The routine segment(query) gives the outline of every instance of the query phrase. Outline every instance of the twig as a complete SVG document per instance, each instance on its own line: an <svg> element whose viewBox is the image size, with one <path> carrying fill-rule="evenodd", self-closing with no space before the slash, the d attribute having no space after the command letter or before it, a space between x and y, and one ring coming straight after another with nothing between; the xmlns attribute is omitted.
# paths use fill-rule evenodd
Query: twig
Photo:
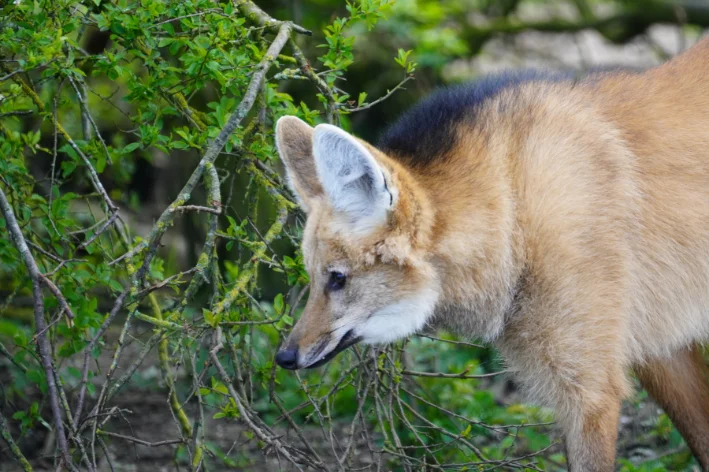
<svg viewBox="0 0 709 472"><path fill-rule="evenodd" d="M323 79L316 74L306 57L293 39L290 40L290 45L293 50L293 54L299 66L302 73L313 82L326 99L327 103L326 116L327 122L334 124L339 124L339 117L337 113L337 108L338 104L336 99L332 90Z"/></svg>
<svg viewBox="0 0 709 472"><path fill-rule="evenodd" d="M133 437L123 435L102 430L97 430L97 434L104 436L112 437L125 440L148 447L156 447L168 445L181 444L185 442L182 439L166 440L155 442L150 442Z"/></svg>
<svg viewBox="0 0 709 472"><path fill-rule="evenodd" d="M168 403L174 416L179 424L183 438L195 437L195 443L193 449L192 464L199 466L203 461L204 448L201 441L197 441L196 428L193 428L177 395L174 378L170 370L168 342L167 338L162 338L158 345L158 353L159 363L163 380L169 392L168 397ZM153 310L153 315L156 319L163 320L163 316L162 311L154 295L150 294L150 300ZM196 378L193 378L193 382L197 382Z"/></svg>
<svg viewBox="0 0 709 472"><path fill-rule="evenodd" d="M164 287L169 284L174 280L184 276L189 275L199 270L195 267L193 268L173 275L156 284L146 288L141 291L137 293L133 296L133 300L140 300L145 296L151 293Z"/></svg>
<svg viewBox="0 0 709 472"><path fill-rule="evenodd" d="M233 0L234 6L238 8L242 14L254 23L260 26L266 27L272 31L277 31L285 24L290 24L292 28L295 32L309 36L311 36L312 32L298 25L274 19L267 14L250 0Z"/></svg>
<svg viewBox="0 0 709 472"><path fill-rule="evenodd" d="M240 274L235 284L226 294L219 304L214 308L214 314L220 314L227 310L245 288L252 277L257 261L263 257L267 248L266 242L273 240L281 231L286 221L288 214L287 208L283 207L279 211L278 217L264 236L263 241L259 241L254 245L256 248L253 253L251 266L248 268L251 270L243 270Z"/></svg>
<svg viewBox="0 0 709 472"><path fill-rule="evenodd" d="M218 323L222 326L243 326L264 325L271 324L275 323L279 321L279 319L268 319L264 320L258 320L250 321L252 320L242 321L225 321Z"/></svg>
<svg viewBox="0 0 709 472"><path fill-rule="evenodd" d="M70 319L74 319L75 316L64 296L58 288L48 277L43 274L39 273L38 278L41 283L45 285L58 301L61 307L65 312Z"/></svg>
<svg viewBox="0 0 709 472"><path fill-rule="evenodd" d="M129 289L124 289L115 302L109 315L104 321L99 329L89 344L84 350L84 358L82 372L82 377L79 390L79 397L74 414L74 428L77 428L81 421L81 414L83 409L85 397L86 387L88 380L89 359L91 352L122 307L125 300L129 293Z"/></svg>
<svg viewBox="0 0 709 472"><path fill-rule="evenodd" d="M419 337L430 339L436 341L457 345L460 345L473 348L488 349L488 347L483 345L462 341L445 339L425 334L418 334L418 338Z"/></svg>
<svg viewBox="0 0 709 472"><path fill-rule="evenodd" d="M427 372L422 372L406 370L402 370L401 373L404 375L423 377L446 378L467 379L476 379L487 378L495 376L506 373L507 371L502 371L485 374L473 375L467 375L467 370L457 374L453 373Z"/></svg>
<svg viewBox="0 0 709 472"><path fill-rule="evenodd" d="M0 433L10 449L13 455L18 462L22 467L25 472L32 472L33 468L27 460L13 439L5 419L3 415L0 412Z"/></svg>
<svg viewBox="0 0 709 472"><path fill-rule="evenodd" d="M56 267L49 272L48 272L43 275L47 278L51 278L52 277L65 265L69 263L76 262L87 262L87 260L83 259L67 259L69 260L64 260L59 263Z"/></svg>
<svg viewBox="0 0 709 472"><path fill-rule="evenodd" d="M109 262L108 265L109 267L114 265L119 262L127 258L131 258L132 257L147 247L148 245L146 241L143 241L137 245L132 249L128 251L119 257Z"/></svg>
<svg viewBox="0 0 709 472"><path fill-rule="evenodd" d="M218 352L222 349L223 345L221 338L221 332L218 327L215 333L215 339L214 346L209 353L212 363L217 370L223 382L227 387L230 397L235 403L240 414L240 418L244 421L253 433L262 441L273 447L280 454L300 470L302 470L298 462L283 445L279 439L269 435L252 420L251 416L242 403L241 398L234 389L232 382L218 358Z"/></svg>
<svg viewBox="0 0 709 472"><path fill-rule="evenodd" d="M113 464L107 447L105 443L102 438L98 438L99 443L104 453L105 457L110 469L111 469L111 472L115 472L115 469Z"/></svg>
<svg viewBox="0 0 709 472"><path fill-rule="evenodd" d="M344 108L344 112L353 113L361 111L366 110L384 101L394 94L398 90L407 82L413 79L413 77L409 75L400 82L392 89L388 91L385 95L379 98L374 101L360 107L352 108Z"/></svg>
<svg viewBox="0 0 709 472"><path fill-rule="evenodd" d="M78 246L77 245L76 251L83 249L92 243L96 239L104 232L108 229L118 217L118 213L116 210L104 223L96 233L91 237L87 240L82 243Z"/></svg>
<svg viewBox="0 0 709 472"><path fill-rule="evenodd" d="M80 92L71 75L67 75L68 79L75 91L80 104L81 114L81 119L83 135L85 141L89 141L92 139L91 132L91 127L92 123L95 126L89 112L87 104L86 94ZM107 151L107 155L110 157ZM85 93L85 86L84 91Z"/></svg>
<svg viewBox="0 0 709 472"><path fill-rule="evenodd" d="M193 205L184 205L176 208L176 210L182 212L186 211L207 212L219 215L221 214L221 208L212 208L203 206Z"/></svg>
<svg viewBox="0 0 709 472"><path fill-rule="evenodd" d="M19 74L25 72L23 69L18 69L14 71L13 71L2 77L0 77L0 82L1 82L5 81L13 77L14 75Z"/></svg>
<svg viewBox="0 0 709 472"><path fill-rule="evenodd" d="M44 255L55 261L60 263L65 262L64 260L53 254L45 250L31 241L26 241L27 245L35 249Z"/></svg>
<svg viewBox="0 0 709 472"><path fill-rule="evenodd" d="M107 219L103 219L96 222L90 226L88 227L73 231L69 231L65 233L68 235L73 236L79 234L83 234L96 228L104 224Z"/></svg>
<svg viewBox="0 0 709 472"><path fill-rule="evenodd" d="M66 416L69 430L69 436L78 447L82 458L89 472L96 472L96 469L90 461L85 449L81 435L78 434L76 428L73 427L73 419L71 411L62 382L61 377L57 374L55 366L53 364L53 369L62 407Z"/></svg>
<svg viewBox="0 0 709 472"><path fill-rule="evenodd" d="M38 339L39 353L45 372L50 403L54 418L54 424L56 431L57 443L66 466L72 470L76 470L70 455L64 429L52 364L51 355L51 346L47 334L44 330L46 325L44 317L44 302L41 289L42 275L39 270L22 233L11 206L6 197L4 191L0 187L0 209L4 217L14 245L20 253L31 278L33 287L35 330L42 333Z"/></svg>
<svg viewBox="0 0 709 472"><path fill-rule="evenodd" d="M150 29L157 27L170 22L179 21L183 19L191 18L201 16L208 14L217 14L223 16L228 16L217 9L208 9L202 11L190 14L179 16L173 18L169 18L149 26L147 27Z"/></svg>
<svg viewBox="0 0 709 472"><path fill-rule="evenodd" d="M2 113L0 113L0 118L11 116L23 116L30 115L34 113L32 110L19 110L15 111L11 111Z"/></svg>
<svg viewBox="0 0 709 472"><path fill-rule="evenodd" d="M24 373L27 371L27 367L26 367L18 362L15 358L6 348L2 342L0 342L0 354L4 355L9 361Z"/></svg>

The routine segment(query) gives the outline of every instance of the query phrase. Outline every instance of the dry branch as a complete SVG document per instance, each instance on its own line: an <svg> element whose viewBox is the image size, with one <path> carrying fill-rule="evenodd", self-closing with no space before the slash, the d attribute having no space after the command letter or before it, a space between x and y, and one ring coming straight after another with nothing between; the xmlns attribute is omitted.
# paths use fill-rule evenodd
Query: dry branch
<svg viewBox="0 0 709 472"><path fill-rule="evenodd" d="M168 440L159 441L155 442L150 442L146 441L133 437L123 435L102 430L98 429L97 433L102 436L112 437L128 441L145 446L150 447L157 447L167 445L172 445L185 443L182 439Z"/></svg>
<svg viewBox="0 0 709 472"><path fill-rule="evenodd" d="M241 398L234 388L232 381L219 360L218 354L223 347L220 328L216 328L214 346L210 351L209 355L212 363L217 370L222 380L227 387L230 396L235 403L239 411L241 418L256 436L271 447L300 470L301 470L300 461L294 458L279 439L273 436L264 430L262 426L256 424L251 414L244 405Z"/></svg>
<svg viewBox="0 0 709 472"><path fill-rule="evenodd" d="M12 436L4 416L0 413L0 433L10 449L13 455L22 468L26 472L32 472L33 470L32 466L27 460L22 452L15 442Z"/></svg>
<svg viewBox="0 0 709 472"><path fill-rule="evenodd" d="M69 451L64 428L51 356L51 347L46 330L46 324L44 316L44 302L41 287L43 277L31 253L17 221L13 210L2 188L0 188L0 209L6 222L13 243L20 254L32 281L33 292L35 329L39 333L37 343L42 364L46 374L47 386L53 417L57 443L62 455L63 461L70 469L75 470Z"/></svg>

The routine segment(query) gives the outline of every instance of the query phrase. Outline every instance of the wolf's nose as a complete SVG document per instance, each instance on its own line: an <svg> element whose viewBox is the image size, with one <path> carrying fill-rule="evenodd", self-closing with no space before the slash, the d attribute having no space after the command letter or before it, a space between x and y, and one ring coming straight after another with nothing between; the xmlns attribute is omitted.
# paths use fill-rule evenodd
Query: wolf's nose
<svg viewBox="0 0 709 472"><path fill-rule="evenodd" d="M281 367L286 369L293 370L297 369L297 349L283 349L278 352L275 357L275 362Z"/></svg>

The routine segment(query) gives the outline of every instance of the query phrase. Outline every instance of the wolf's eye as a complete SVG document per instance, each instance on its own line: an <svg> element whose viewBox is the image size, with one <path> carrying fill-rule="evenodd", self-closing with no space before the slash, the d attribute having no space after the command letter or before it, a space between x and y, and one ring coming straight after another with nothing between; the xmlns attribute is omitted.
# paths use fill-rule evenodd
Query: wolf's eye
<svg viewBox="0 0 709 472"><path fill-rule="evenodd" d="M346 280L345 274L335 271L330 272L330 276L327 284L327 288L332 291L340 290L344 287Z"/></svg>

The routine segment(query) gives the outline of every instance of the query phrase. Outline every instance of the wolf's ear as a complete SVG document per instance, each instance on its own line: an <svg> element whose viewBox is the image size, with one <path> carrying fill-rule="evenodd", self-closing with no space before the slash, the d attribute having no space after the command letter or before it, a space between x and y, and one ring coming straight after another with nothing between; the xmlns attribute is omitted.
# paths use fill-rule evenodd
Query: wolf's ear
<svg viewBox="0 0 709 472"><path fill-rule="evenodd" d="M347 215L354 231L365 232L384 223L395 199L394 190L389 188L382 168L362 143L344 131L332 125L323 124L316 126L313 136L313 150L317 171L326 196L334 209Z"/></svg>
<svg viewBox="0 0 709 472"><path fill-rule="evenodd" d="M313 157L313 128L295 116L283 116L276 122L276 143L279 154L286 167L289 185L299 199L301 205L307 213L310 208L310 201L315 197L322 194L323 190L319 181Z"/></svg>

